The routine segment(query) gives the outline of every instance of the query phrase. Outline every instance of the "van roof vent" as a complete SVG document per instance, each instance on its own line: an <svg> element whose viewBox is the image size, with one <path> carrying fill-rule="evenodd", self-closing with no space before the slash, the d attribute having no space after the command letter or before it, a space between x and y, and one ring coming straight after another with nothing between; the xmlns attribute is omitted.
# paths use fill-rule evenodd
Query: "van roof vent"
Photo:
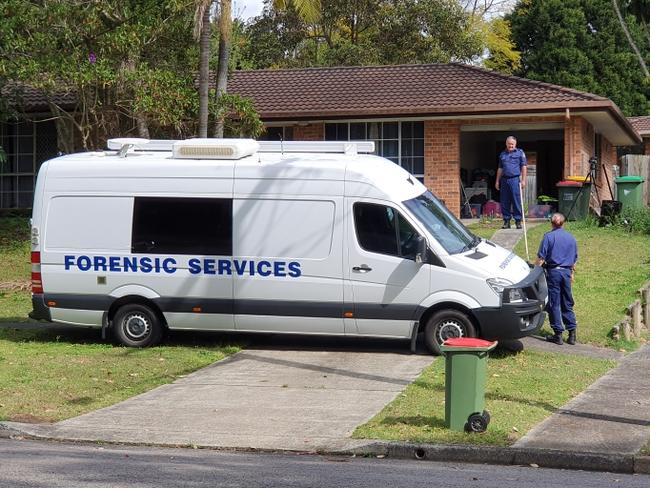
<svg viewBox="0 0 650 488"><path fill-rule="evenodd" d="M259 147L258 143L252 139L203 139L198 138L174 142L172 146L173 157L177 159L239 159L254 154L258 151Z"/></svg>

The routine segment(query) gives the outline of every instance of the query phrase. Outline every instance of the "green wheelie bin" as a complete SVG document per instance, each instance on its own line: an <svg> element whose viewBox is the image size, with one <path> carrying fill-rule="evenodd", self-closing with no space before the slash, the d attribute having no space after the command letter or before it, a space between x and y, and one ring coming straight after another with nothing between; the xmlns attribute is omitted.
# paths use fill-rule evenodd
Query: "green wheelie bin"
<svg viewBox="0 0 650 488"><path fill-rule="evenodd" d="M447 428L457 431L482 432L486 430L490 420L489 414L485 409L485 391L487 371L487 362L488 352L496 347L497 343L480 339L463 337L447 339L440 348L445 356L445 423Z"/></svg>
<svg viewBox="0 0 650 488"><path fill-rule="evenodd" d="M615 180L617 187L617 198L622 204L623 208L638 208L643 207L643 188L644 178L640 176L623 176L615 178Z"/></svg>
<svg viewBox="0 0 650 488"><path fill-rule="evenodd" d="M557 183L558 193L558 211L565 215L568 220L584 220L588 216L590 195L591 191L591 183L588 181L583 182L570 180L566 180Z"/></svg>

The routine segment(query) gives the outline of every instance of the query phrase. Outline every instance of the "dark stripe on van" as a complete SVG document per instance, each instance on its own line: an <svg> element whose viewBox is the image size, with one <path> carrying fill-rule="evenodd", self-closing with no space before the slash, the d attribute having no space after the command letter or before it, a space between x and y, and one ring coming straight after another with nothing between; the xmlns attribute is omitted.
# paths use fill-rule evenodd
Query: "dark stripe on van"
<svg viewBox="0 0 650 488"><path fill-rule="evenodd" d="M194 308L200 307L202 313L249 315L288 316L321 317L330 318L342 318L345 311L354 310L354 318L365 319L408 320L416 320L420 313L418 305L388 304L373 304L369 303L357 304L352 308L351 304L346 305L340 302L318 302L296 301L262 300L242 300L164 297L152 300L163 312L192 313ZM46 294L45 299L46 303L53 300L57 303L56 308L91 310L108 310L116 298L103 295L86 295Z"/></svg>

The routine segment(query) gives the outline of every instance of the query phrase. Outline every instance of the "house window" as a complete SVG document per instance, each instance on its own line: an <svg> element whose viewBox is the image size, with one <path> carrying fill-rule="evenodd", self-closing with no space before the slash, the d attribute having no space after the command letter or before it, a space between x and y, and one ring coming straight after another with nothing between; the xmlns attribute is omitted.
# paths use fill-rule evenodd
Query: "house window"
<svg viewBox="0 0 650 488"><path fill-rule="evenodd" d="M57 152L57 139L55 123L51 121L44 122L32 121L6 123L0 125L0 145L3 153L0 158L0 208L31 208L33 200L33 193L36 176L42 162L55 156Z"/></svg>
<svg viewBox="0 0 650 488"><path fill-rule="evenodd" d="M424 122L390 121L392 122L359 122L325 123L325 140L343 141L350 140L369 140L375 142L375 153L392 161L401 166L423 182L424 178Z"/></svg>
<svg viewBox="0 0 650 488"><path fill-rule="evenodd" d="M273 141L293 141L293 126L271 126L265 128L265 132L261 134L258 140Z"/></svg>

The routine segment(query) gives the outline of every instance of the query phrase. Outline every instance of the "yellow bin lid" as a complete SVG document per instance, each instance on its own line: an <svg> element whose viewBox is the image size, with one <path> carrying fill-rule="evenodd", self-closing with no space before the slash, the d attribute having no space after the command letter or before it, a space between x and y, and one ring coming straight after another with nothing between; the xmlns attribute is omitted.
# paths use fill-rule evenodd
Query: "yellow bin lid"
<svg viewBox="0 0 650 488"><path fill-rule="evenodd" d="M568 176L564 179L567 181L571 181L584 182L589 180L589 176L588 175L586 176Z"/></svg>

